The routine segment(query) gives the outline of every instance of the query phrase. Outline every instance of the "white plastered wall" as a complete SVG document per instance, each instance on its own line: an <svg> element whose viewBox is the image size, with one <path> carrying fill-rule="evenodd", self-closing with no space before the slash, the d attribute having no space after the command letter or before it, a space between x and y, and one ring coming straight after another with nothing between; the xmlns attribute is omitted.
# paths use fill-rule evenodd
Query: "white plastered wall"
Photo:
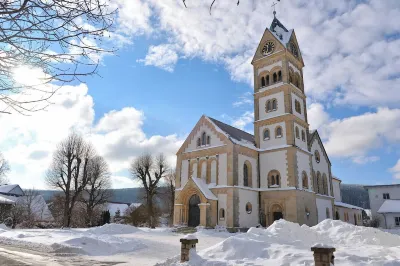
<svg viewBox="0 0 400 266"><path fill-rule="evenodd" d="M299 130L299 138L297 138L296 133L297 132L294 132L295 136L295 145L299 147L304 150L307 150L307 137L306 128L296 123L294 123L294 127L296 130L296 126ZM304 132L305 140L304 142L302 139L302 131Z"/></svg>
<svg viewBox="0 0 400 266"><path fill-rule="evenodd" d="M372 216L377 216L381 217L381 221L382 225L384 223L383 216L383 215L377 213L377 212L382 205L385 200L383 197L383 193L388 193L390 197L390 199L400 199L400 186L383 186L385 187L380 187L368 188L369 197L370 201L371 212Z"/></svg>
<svg viewBox="0 0 400 266"><path fill-rule="evenodd" d="M312 159L312 163L313 169L315 172L316 175L319 170L322 179L323 174L325 174L327 178L328 188L328 192L329 196L331 193L330 189L329 174L329 169L328 162L325 157L321 147L316 139L315 138L311 146ZM320 155L320 162L318 163L316 162L314 154L315 154L315 150L319 150L318 151Z"/></svg>
<svg viewBox="0 0 400 266"><path fill-rule="evenodd" d="M259 119L261 120L281 115L285 113L284 102L284 94L283 92L279 92L274 94L259 98ZM272 99L276 99L277 101L277 110L275 111L266 112L266 102ZM272 107L272 101L271 103L271 109Z"/></svg>
<svg viewBox="0 0 400 266"><path fill-rule="evenodd" d="M218 225L222 226L226 226L226 221L228 216L227 215L227 194L218 194ZM225 218L223 219L221 219L220 214L220 210L222 207L225 211Z"/></svg>
<svg viewBox="0 0 400 266"><path fill-rule="evenodd" d="M303 171L307 174L308 182L308 190L311 190L311 178L310 159L310 155L300 151L297 151L297 160L298 176L298 180L299 188L303 189L302 182L302 175Z"/></svg>
<svg viewBox="0 0 400 266"><path fill-rule="evenodd" d="M244 189L239 189L239 223L240 227L249 228L249 227L253 227L258 225L258 192ZM246 205L249 201L252 205L252 209L251 213L247 213L246 210Z"/></svg>
<svg viewBox="0 0 400 266"><path fill-rule="evenodd" d="M327 219L326 214L326 208L330 209L329 210L330 218L331 220L333 218L332 213L332 205L331 200L327 199L324 199L316 198L316 202L318 214L318 223L326 219Z"/></svg>
<svg viewBox="0 0 400 266"><path fill-rule="evenodd" d="M238 160L238 174L239 178L238 182L239 186L243 186L244 184L243 175L244 171L243 170L245 161L249 161L251 165L251 174L252 172L251 183L253 188L257 188L257 159L240 154L239 153Z"/></svg>
<svg viewBox="0 0 400 266"><path fill-rule="evenodd" d="M304 103L303 99L302 99L295 94L293 93L291 94L292 98L293 114L305 121L304 108ZM296 111L295 108L295 100L298 100L300 102L301 108L301 114Z"/></svg>
<svg viewBox="0 0 400 266"><path fill-rule="evenodd" d="M357 225L362 225L362 220L359 220L358 215L360 215L360 213L362 218L362 211L362 210L346 208L342 207L335 206L335 210L339 212L339 217L341 221L349 223L354 225L355 224L354 219L354 214L356 214L357 218ZM347 213L349 218L349 220L347 221L345 221L345 213ZM336 212L335 214L335 219L336 217Z"/></svg>
<svg viewBox="0 0 400 266"><path fill-rule="evenodd" d="M335 200L336 201L340 202L342 201L340 187L340 181L333 178L332 181L333 189Z"/></svg>
<svg viewBox="0 0 400 266"><path fill-rule="evenodd" d="M183 160L181 164L181 186L183 187L186 183L188 179L189 163L189 161L187 160Z"/></svg>
<svg viewBox="0 0 400 266"><path fill-rule="evenodd" d="M189 144L187 148L186 148L184 152L188 152L206 147L206 146L197 147L197 140L200 136L200 139L202 134L205 131L207 136L210 136L210 145L206 145L209 147L215 146L219 146L224 145L223 141L221 141L218 137L210 128L205 125L201 125L199 132L198 130L192 139L191 139Z"/></svg>
<svg viewBox="0 0 400 266"><path fill-rule="evenodd" d="M218 164L219 171L218 172L218 185L227 185L227 154L225 153L219 155Z"/></svg>
<svg viewBox="0 0 400 266"><path fill-rule="evenodd" d="M286 189L287 185L287 150L280 150L282 151L277 151L265 153L260 154L260 188L268 188L268 173L272 170L276 170L280 172L281 178L281 187Z"/></svg>
<svg viewBox="0 0 400 266"><path fill-rule="evenodd" d="M277 123L270 125L264 126L259 128L260 143L260 147L261 149L265 149L277 147L282 146L287 144L286 135L286 127L284 122L280 122L282 123ZM282 130L282 137L278 138L275 137L275 130L277 126L281 126ZM263 139L264 131L265 129L269 129L270 133L270 138L269 140L265 140Z"/></svg>

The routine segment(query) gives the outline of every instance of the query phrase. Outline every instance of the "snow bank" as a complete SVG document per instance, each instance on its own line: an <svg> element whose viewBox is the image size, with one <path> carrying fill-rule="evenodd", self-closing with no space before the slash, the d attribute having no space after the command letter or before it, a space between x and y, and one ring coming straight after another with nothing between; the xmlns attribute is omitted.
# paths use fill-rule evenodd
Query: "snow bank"
<svg viewBox="0 0 400 266"><path fill-rule="evenodd" d="M232 236L218 244L200 251L188 265L294 265L313 265L313 254L310 247L317 245L331 246L336 248L335 257L335 265L400 265L400 236L384 232L378 229L356 226L339 221L325 220L314 227L302 226L281 219L266 229L260 228L250 228L247 233ZM158 265L179 265L179 256L170 259Z"/></svg>
<svg viewBox="0 0 400 266"><path fill-rule="evenodd" d="M94 234L128 234L137 232L139 229L133 226L122 224L105 224L105 225L98 227L91 228L86 231L86 232Z"/></svg>

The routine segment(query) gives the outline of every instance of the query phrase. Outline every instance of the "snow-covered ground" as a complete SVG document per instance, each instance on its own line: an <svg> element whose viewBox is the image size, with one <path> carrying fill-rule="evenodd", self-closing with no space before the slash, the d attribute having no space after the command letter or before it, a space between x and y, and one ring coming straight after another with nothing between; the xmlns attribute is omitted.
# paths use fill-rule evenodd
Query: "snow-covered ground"
<svg viewBox="0 0 400 266"><path fill-rule="evenodd" d="M200 239L197 248L197 254L193 254L190 265L313 265L313 258L310 247L318 243L336 247L335 258L335 265L400 265L400 230L385 232L381 230L356 226L338 221L326 220L313 227L302 226L281 220L266 229L252 228L246 233L234 234L212 230L202 230L194 234ZM131 226L111 224L100 227L88 229L80 229L14 230L0 229L0 244L7 244L48 253L69 253L76 254L84 260L120 263L119 265L179 265L180 239L184 235L173 233L169 228L159 228L151 230L146 228L136 228Z"/></svg>

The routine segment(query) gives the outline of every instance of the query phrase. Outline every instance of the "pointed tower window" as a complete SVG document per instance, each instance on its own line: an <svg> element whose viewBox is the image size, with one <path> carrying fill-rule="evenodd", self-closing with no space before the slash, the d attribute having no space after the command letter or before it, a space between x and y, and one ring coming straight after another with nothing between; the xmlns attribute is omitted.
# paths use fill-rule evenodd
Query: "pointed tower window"
<svg viewBox="0 0 400 266"><path fill-rule="evenodd" d="M296 126L295 130L296 138L300 139L299 130L300 129Z"/></svg>
<svg viewBox="0 0 400 266"><path fill-rule="evenodd" d="M272 110L271 107L271 101L268 100L266 104L266 112L270 112Z"/></svg>
<svg viewBox="0 0 400 266"><path fill-rule="evenodd" d="M273 76L273 83L276 83L277 81L277 73L274 73Z"/></svg>
<svg viewBox="0 0 400 266"><path fill-rule="evenodd" d="M265 129L263 136L264 140L269 140L270 138L270 133L269 129Z"/></svg>
<svg viewBox="0 0 400 266"><path fill-rule="evenodd" d="M281 138L282 136L282 129L279 125L276 129L275 136L277 138Z"/></svg>
<svg viewBox="0 0 400 266"><path fill-rule="evenodd" d="M210 145L210 136L207 136L207 145Z"/></svg>
<svg viewBox="0 0 400 266"><path fill-rule="evenodd" d="M305 141L305 132L303 129L301 133L302 137L302 141L306 142Z"/></svg>
<svg viewBox="0 0 400 266"><path fill-rule="evenodd" d="M265 84L265 79L263 76L261 79L261 87L265 87L266 83Z"/></svg>
<svg viewBox="0 0 400 266"><path fill-rule="evenodd" d="M278 71L278 81L282 81L282 72L280 71Z"/></svg>
<svg viewBox="0 0 400 266"><path fill-rule="evenodd" d="M205 145L206 145L206 134L204 131L202 134L202 143L200 144Z"/></svg>
<svg viewBox="0 0 400 266"><path fill-rule="evenodd" d="M277 110L277 101L278 100L274 99L272 101L272 110L275 110L273 111Z"/></svg>
<svg viewBox="0 0 400 266"><path fill-rule="evenodd" d="M249 187L249 172L248 165L245 163L243 167L243 185L247 187L248 185Z"/></svg>
<svg viewBox="0 0 400 266"><path fill-rule="evenodd" d="M266 86L269 86L270 82L270 78L268 74L266 77Z"/></svg>

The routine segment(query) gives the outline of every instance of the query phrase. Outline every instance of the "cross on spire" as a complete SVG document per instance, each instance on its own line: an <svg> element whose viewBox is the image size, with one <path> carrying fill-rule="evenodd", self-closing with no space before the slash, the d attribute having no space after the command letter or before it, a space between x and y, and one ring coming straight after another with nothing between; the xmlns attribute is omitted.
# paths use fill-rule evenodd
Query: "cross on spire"
<svg viewBox="0 0 400 266"><path fill-rule="evenodd" d="M274 11L273 12L274 18L276 14L275 6L278 4L274 2L272 2L274 3L270 6L273 7ZM277 0L278 2L281 0Z"/></svg>

